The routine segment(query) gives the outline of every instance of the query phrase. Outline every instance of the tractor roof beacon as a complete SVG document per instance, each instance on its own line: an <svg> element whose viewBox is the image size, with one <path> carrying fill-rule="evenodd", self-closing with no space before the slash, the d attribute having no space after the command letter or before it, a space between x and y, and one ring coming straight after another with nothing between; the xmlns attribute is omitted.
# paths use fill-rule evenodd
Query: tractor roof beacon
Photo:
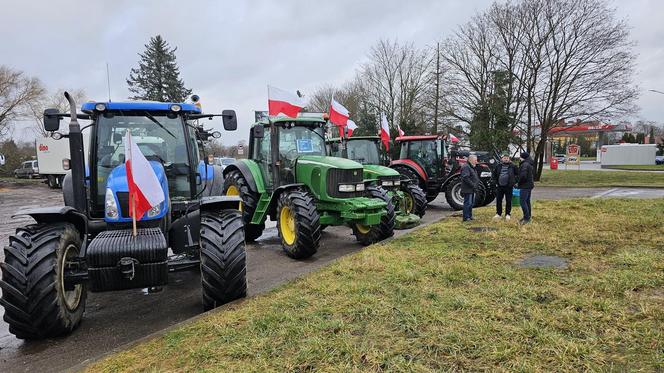
<svg viewBox="0 0 664 373"><path fill-rule="evenodd" d="M370 244L393 235L394 221L394 207L383 189L370 185L370 181L364 179L362 165L351 160L326 156L324 128L327 121L322 116L304 113L296 118L268 118L254 124L250 131L248 159L239 160L224 170L225 179L224 190L226 195L240 195L247 240L254 240L261 236L267 216L276 221L283 249L292 258L300 259L309 257L317 251L321 234L321 226L336 225L350 225L358 241L364 244Z"/></svg>
<svg viewBox="0 0 664 373"><path fill-rule="evenodd" d="M357 161L363 165L365 179L375 179L376 183L386 190L396 208L396 229L404 229L419 225L421 217L425 214L427 204L424 191L419 186L417 182L401 178L397 171L383 165L388 161L386 156L381 156L380 145L381 141L379 136L356 136L347 138L333 138L328 141L329 150L331 155L337 156Z"/></svg>
<svg viewBox="0 0 664 373"><path fill-rule="evenodd" d="M244 235L238 197L221 196L222 177L220 168L209 165L201 157L199 145L220 133L207 131L197 124L199 119L222 116L225 130L236 130L237 122L234 111L226 110L221 114L203 114L197 106L181 103L127 102L93 102L82 105L83 113L71 115L47 108L44 113L44 127L54 138L68 138L71 159L62 161L71 168L63 183L64 206L28 210L21 213L33 218L37 223L18 229L4 250L5 260L2 266L2 302L10 332L23 339L39 339L68 334L79 325L84 311L87 292L163 286L168 283L169 272L181 270L201 270L203 309L210 309L246 295ZM148 160L161 185L165 201L151 209L137 222L137 236L132 235L123 140L128 130ZM62 117L70 117L68 134L58 132ZM83 149L82 130L91 130L89 149ZM70 113L76 113L76 105L71 96L65 93L70 105ZM77 119L91 120L91 124L81 129ZM84 150L89 153L88 164L84 162Z"/></svg>
<svg viewBox="0 0 664 373"><path fill-rule="evenodd" d="M416 181L425 192L427 201L431 202L437 197L439 193L444 192L448 203L455 211L463 208L463 198L460 192L460 174L461 166L465 161L462 157L478 152L447 150L447 137L438 135L424 135L422 136L404 136L398 137L394 140L400 147L400 156L398 160L394 160L390 163L390 167L395 169L405 178ZM476 195L476 206L488 205L495 197L495 186L492 180L490 165L480 159L477 168L482 184Z"/></svg>

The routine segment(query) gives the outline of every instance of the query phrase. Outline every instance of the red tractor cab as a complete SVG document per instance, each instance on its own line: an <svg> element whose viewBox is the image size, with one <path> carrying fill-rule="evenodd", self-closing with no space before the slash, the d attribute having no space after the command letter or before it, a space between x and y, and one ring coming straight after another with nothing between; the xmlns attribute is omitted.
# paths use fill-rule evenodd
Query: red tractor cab
<svg viewBox="0 0 664 373"><path fill-rule="evenodd" d="M492 179L491 168L495 161L485 152L478 152L458 150L448 151L447 136L439 135L425 135L421 136L400 136L395 139L395 143L400 146L400 159L391 161L390 166L399 172L403 178L417 181L426 194L427 201L431 202L443 191L448 204L455 210L460 210L463 206L463 197L460 192L461 179L460 174L461 167L466 161L466 157L472 153L478 156L477 172L482 184L476 194L476 206L485 206L495 199L495 187Z"/></svg>

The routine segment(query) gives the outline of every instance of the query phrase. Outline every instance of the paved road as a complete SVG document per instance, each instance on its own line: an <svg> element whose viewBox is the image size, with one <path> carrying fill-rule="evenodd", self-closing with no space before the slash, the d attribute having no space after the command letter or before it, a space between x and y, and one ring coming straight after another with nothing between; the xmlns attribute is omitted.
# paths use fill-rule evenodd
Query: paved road
<svg viewBox="0 0 664 373"><path fill-rule="evenodd" d="M170 285L158 293L148 293L142 290L135 290L106 293L91 293L88 297L86 311L81 327L68 337L37 342L24 342L15 338L8 331L6 323L0 321L0 372L57 371L69 368L89 359L93 359L110 350L187 319L201 313L199 279L198 273L184 272L172 275ZM295 261L285 256L280 248L275 226L271 223L258 243L247 246L249 296L265 292L296 277L319 268L340 257L362 249L347 228L331 227L324 231L320 249L314 257L304 261ZM29 219L10 219L11 215L21 207L60 204L62 195L41 185L32 185L25 187L10 187L0 185L0 245L4 245L15 228L26 223ZM556 199L582 197L626 197L647 198L664 197L664 188L658 190L622 188L535 188L534 199ZM452 213L442 197L431 203L424 220L425 224L433 222L448 216ZM397 230L397 236L408 232Z"/></svg>

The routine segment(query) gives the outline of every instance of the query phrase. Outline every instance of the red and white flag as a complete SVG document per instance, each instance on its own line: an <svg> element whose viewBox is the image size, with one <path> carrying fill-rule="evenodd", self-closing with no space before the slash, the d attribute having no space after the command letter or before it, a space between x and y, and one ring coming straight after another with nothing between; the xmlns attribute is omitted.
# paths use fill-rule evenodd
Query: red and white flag
<svg viewBox="0 0 664 373"><path fill-rule="evenodd" d="M355 123L355 122L349 119L347 122L347 127L346 125L347 131L347 137L351 137L354 130L358 128L358 127Z"/></svg>
<svg viewBox="0 0 664 373"><path fill-rule="evenodd" d="M130 208L129 215L133 217L135 211L135 219L140 220L147 211L163 202L165 198L162 188L157 176L149 162L142 153L137 145L132 139L130 131L127 132L124 142L126 157L125 163L129 193L129 204Z"/></svg>
<svg viewBox="0 0 664 373"><path fill-rule="evenodd" d="M397 125L398 132L399 136L400 137L405 135L405 132L401 129L399 125Z"/></svg>
<svg viewBox="0 0 664 373"><path fill-rule="evenodd" d="M389 146L390 136L389 125L385 114L381 112L381 121L380 138L384 145L386 150L389 151Z"/></svg>
<svg viewBox="0 0 664 373"><path fill-rule="evenodd" d="M339 135L342 138L344 133L344 128L347 124L349 119L349 111L342 105L336 101L332 98L330 105L329 112L329 121L338 127Z"/></svg>
<svg viewBox="0 0 664 373"><path fill-rule="evenodd" d="M295 118L300 111L306 106L304 99L295 94L286 91L278 88L274 87L268 85L268 112L270 116L284 115L288 117Z"/></svg>
<svg viewBox="0 0 664 373"><path fill-rule="evenodd" d="M449 134L450 141L453 143L455 143L459 142L459 139L455 136L453 134Z"/></svg>

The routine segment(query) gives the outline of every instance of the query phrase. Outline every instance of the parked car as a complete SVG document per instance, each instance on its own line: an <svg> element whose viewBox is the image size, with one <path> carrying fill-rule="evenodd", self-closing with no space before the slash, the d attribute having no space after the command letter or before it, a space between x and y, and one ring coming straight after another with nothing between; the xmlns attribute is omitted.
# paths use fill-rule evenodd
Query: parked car
<svg viewBox="0 0 664 373"><path fill-rule="evenodd" d="M21 167L13 171L16 178L36 178L40 177L38 166L38 161L34 160L28 161L22 163Z"/></svg>
<svg viewBox="0 0 664 373"><path fill-rule="evenodd" d="M215 157L215 164L222 167L222 170L226 168L228 166L235 163L237 159L233 158L219 157Z"/></svg>
<svg viewBox="0 0 664 373"><path fill-rule="evenodd" d="M565 163L566 159L566 158L565 154L557 154L553 157L556 159L557 159L559 163Z"/></svg>
<svg viewBox="0 0 664 373"><path fill-rule="evenodd" d="M664 155L660 156L656 156L655 159L655 163L658 165L664 165Z"/></svg>

